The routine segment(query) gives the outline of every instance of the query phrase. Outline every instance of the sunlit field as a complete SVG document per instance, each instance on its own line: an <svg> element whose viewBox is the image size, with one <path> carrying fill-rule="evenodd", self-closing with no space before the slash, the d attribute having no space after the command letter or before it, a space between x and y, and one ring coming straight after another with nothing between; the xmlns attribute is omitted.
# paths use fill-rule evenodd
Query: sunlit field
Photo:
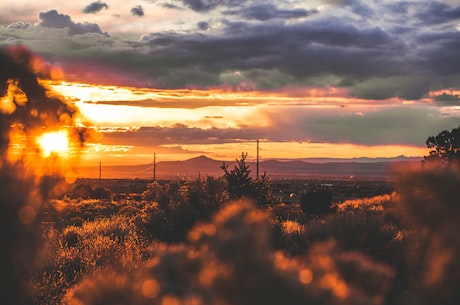
<svg viewBox="0 0 460 305"><path fill-rule="evenodd" d="M5 70L0 73L1 104L0 121L0 176L1 296L2 304L37 304L96 305L100 304L223 305L286 304L413 305L460 304L460 258L460 205L460 172L456 166L427 166L419 170L396 173L389 183L390 192L363 193L340 200L336 186L311 184L299 191L296 202L283 202L273 194L270 179L265 175L253 179L243 154L234 167L222 165L222 176L180 180L145 181L142 187L117 191L105 186L103 181L86 184L75 178L74 172L81 152L94 136L94 131L83 123L76 108L53 96L36 80L35 57L22 47L0 52L0 63ZM120 181L121 186L132 182Z"/></svg>

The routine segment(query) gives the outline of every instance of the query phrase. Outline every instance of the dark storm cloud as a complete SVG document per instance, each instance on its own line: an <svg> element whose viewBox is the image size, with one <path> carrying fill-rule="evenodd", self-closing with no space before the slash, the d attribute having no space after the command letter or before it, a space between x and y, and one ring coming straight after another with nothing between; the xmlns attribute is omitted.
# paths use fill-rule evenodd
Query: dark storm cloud
<svg viewBox="0 0 460 305"><path fill-rule="evenodd" d="M420 44L425 44L430 46L420 51L420 65L423 65L426 69L437 72L441 76L452 79L453 75L459 75L460 59L458 51L460 48L460 31L456 31L454 32L445 32L441 34L433 33L424 34L420 35L418 40Z"/></svg>
<svg viewBox="0 0 460 305"><path fill-rule="evenodd" d="M208 29L209 27L209 23L204 21L200 22L199 21L197 25L200 30L204 30L203 31Z"/></svg>
<svg viewBox="0 0 460 305"><path fill-rule="evenodd" d="M70 16L62 14L60 14L55 10L51 10L47 12L43 12L39 13L39 19L41 20L40 25L44 27L57 28L63 28L73 26L74 24Z"/></svg>
<svg viewBox="0 0 460 305"><path fill-rule="evenodd" d="M226 23L225 35L219 36L190 35L186 36L159 34L144 36L143 41L151 47L149 58L157 74L163 74L163 80L170 86L181 86L189 72L201 71L201 76L215 81L220 73L228 70L277 69L286 74L298 77L309 77L324 73L362 77L376 73L383 75L397 72L401 69L399 62L389 55L397 52L402 47L393 43L385 32L378 28L360 29L348 24L339 23L337 19L327 22L314 22L291 25L266 24L252 25L245 23ZM195 75L194 81L200 81L199 75Z"/></svg>
<svg viewBox="0 0 460 305"><path fill-rule="evenodd" d="M206 12L214 9L221 6L222 7L230 7L237 6L242 4L246 1L244 0L182 0L182 2L193 10L199 12Z"/></svg>
<svg viewBox="0 0 460 305"><path fill-rule="evenodd" d="M369 6L364 3L366 1L356 0L326 0L326 2L336 5L344 7L349 7L355 14L368 17L372 16L375 13L373 9Z"/></svg>
<svg viewBox="0 0 460 305"><path fill-rule="evenodd" d="M89 4L81 11L84 13L96 13L100 11L105 8L106 9L110 8L109 7L106 3L100 1L96 1Z"/></svg>
<svg viewBox="0 0 460 305"><path fill-rule="evenodd" d="M422 8L416 15L424 24L439 24L452 21L460 21L460 6L453 7L445 3L440 2L436 1L431 1L422 5L424 6Z"/></svg>
<svg viewBox="0 0 460 305"><path fill-rule="evenodd" d="M307 17L312 14L319 12L316 10L309 11L304 9L280 9L272 4L255 4L255 5L239 9L233 10L229 10L223 13L226 15L237 15L246 19L253 19L257 20L264 21L272 19L287 19L302 18Z"/></svg>
<svg viewBox="0 0 460 305"><path fill-rule="evenodd" d="M144 12L142 6L138 5L139 6L136 6L131 9L131 13L132 15L141 17L144 16Z"/></svg>
<svg viewBox="0 0 460 305"><path fill-rule="evenodd" d="M407 99L426 98L428 91L446 88L458 88L460 80L460 55L460 33L451 22L434 27L429 19L425 23L414 15L443 12L443 16L454 16L457 9L446 4L440 9L440 2L399 2L391 4L369 2L369 12L374 11L376 20L362 17L364 1L328 1L336 7L326 13L321 10L310 18L292 19L285 23L286 18L304 14L304 10L286 9L270 4L258 4L252 1L183 0L183 3L197 11L205 11L220 7L227 19L213 19L213 27L204 21L195 24L192 31L173 31L145 34L139 41L97 40L93 37L73 37L74 42L88 47L78 53L71 49L58 55L52 47L44 53L63 63L77 60L118 72L137 83L159 88L206 87L228 85L240 90L280 88L290 84L301 86L322 86L327 85L348 87L353 96L371 99L384 99L397 96ZM69 34L102 33L97 24L76 24L67 16L54 11L39 14L42 27L67 28ZM13 42L16 37L8 36Z"/></svg>
<svg viewBox="0 0 460 305"><path fill-rule="evenodd" d="M69 35L79 35L88 33L107 34L102 32L102 31L98 25L93 23L74 23L70 16L58 13L56 10L51 10L47 12L41 12L39 15L41 22L38 24L43 27L54 28L67 28L67 30Z"/></svg>

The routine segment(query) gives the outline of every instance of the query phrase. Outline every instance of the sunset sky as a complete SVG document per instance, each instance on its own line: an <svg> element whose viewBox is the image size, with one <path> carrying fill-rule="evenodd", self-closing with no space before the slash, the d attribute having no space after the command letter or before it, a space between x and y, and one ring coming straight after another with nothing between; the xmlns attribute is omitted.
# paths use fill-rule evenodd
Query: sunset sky
<svg viewBox="0 0 460 305"><path fill-rule="evenodd" d="M39 55L50 68L52 79L42 79L43 84L62 95L79 108L86 119L83 123L95 128L99 135L87 146L83 157L89 161L103 159L112 164L131 164L151 162L155 151L159 160L182 160L204 154L218 160L233 160L246 151L252 161L256 155L256 140L261 139L261 158L338 158L416 156L426 155L425 140L429 136L460 125L460 6L457 0L432 1L354 0L269 0L265 1L241 0L110 0L36 1L6 0L0 2L0 46L23 45Z"/></svg>

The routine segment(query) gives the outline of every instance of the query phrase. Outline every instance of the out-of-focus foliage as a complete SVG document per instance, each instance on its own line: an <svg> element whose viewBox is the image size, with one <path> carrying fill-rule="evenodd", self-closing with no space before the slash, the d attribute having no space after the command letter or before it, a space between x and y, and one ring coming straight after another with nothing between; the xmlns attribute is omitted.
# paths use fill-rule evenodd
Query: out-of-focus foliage
<svg viewBox="0 0 460 305"><path fill-rule="evenodd" d="M26 170L22 163L18 163L13 165L5 163L0 158L0 240L1 244L0 257L0 277L1 283L0 288L1 302L7 304L32 304L28 280L32 276L35 268L38 263L36 255L38 246L39 234L39 224L40 194L34 192L35 188L34 179L26 174Z"/></svg>
<svg viewBox="0 0 460 305"><path fill-rule="evenodd" d="M338 250L332 242L314 246L307 257L288 258L281 252L271 250L267 225L268 214L246 202L238 202L227 206L214 216L211 222L194 227L188 235L189 245L168 246L157 244L151 248L152 258L134 273L114 272L107 273L111 280L99 275L88 276L66 294L65 304L148 304L281 304L383 304L385 292L390 288L393 271L385 265L373 262L359 253L347 253Z"/></svg>
<svg viewBox="0 0 460 305"><path fill-rule="evenodd" d="M415 250L410 262L414 262L412 273L414 277L413 289L409 295L407 304L460 304L460 291L457 286L460 281L460 239L459 235L460 229L460 172L453 168L439 168L437 169L429 169L414 173L407 173L401 176L397 185L398 191L401 197L401 210L411 229L416 233L411 235L417 238L418 243L414 243ZM424 237L421 242L419 237Z"/></svg>

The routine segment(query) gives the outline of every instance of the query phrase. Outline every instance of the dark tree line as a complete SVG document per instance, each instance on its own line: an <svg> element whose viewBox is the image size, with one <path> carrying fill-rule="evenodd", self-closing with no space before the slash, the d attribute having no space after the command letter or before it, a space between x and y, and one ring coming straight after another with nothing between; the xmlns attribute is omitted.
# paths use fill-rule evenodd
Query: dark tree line
<svg viewBox="0 0 460 305"><path fill-rule="evenodd" d="M431 149L428 156L425 156L423 161L426 165L426 163L440 163L445 165L458 164L460 160L460 126L457 128L453 128L451 131L445 130L441 132L435 136L431 136L426 140L426 144L429 149Z"/></svg>

